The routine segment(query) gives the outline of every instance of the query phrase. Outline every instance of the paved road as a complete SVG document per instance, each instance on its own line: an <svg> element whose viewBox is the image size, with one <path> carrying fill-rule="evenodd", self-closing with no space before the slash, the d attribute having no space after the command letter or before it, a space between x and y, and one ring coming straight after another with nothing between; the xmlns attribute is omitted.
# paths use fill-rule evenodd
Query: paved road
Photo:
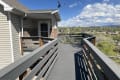
<svg viewBox="0 0 120 80"><path fill-rule="evenodd" d="M54 66L50 74L51 75L49 75L47 80L76 80L75 75L75 69L74 54L79 51L80 51L80 48L67 44L60 44L60 52L59 50L60 54L59 52L59 57Z"/></svg>

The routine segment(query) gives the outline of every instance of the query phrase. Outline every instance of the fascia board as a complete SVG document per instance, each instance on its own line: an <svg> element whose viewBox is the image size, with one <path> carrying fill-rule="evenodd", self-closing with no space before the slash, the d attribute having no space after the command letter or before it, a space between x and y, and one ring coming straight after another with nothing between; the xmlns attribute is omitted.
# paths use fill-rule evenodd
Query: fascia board
<svg viewBox="0 0 120 80"><path fill-rule="evenodd" d="M12 7L4 2L5 1L0 0L0 4L3 5L4 9L4 11L12 11L13 9L13 7Z"/></svg>

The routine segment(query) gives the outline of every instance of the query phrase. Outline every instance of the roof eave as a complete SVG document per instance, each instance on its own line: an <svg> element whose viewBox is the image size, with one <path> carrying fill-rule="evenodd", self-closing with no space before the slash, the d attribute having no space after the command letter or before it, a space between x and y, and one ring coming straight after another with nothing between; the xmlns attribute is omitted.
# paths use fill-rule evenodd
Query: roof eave
<svg viewBox="0 0 120 80"><path fill-rule="evenodd" d="M59 14L59 10L54 10L56 11L52 11L51 14L55 15L57 20L57 21L61 21L60 15Z"/></svg>
<svg viewBox="0 0 120 80"><path fill-rule="evenodd" d="M25 16L25 12L22 11L15 8L14 9L13 8L11 12L18 15L23 16Z"/></svg>
<svg viewBox="0 0 120 80"><path fill-rule="evenodd" d="M25 12L22 11L15 8L4 8L4 12L5 11L11 12L18 15L23 16L25 15Z"/></svg>
<svg viewBox="0 0 120 80"><path fill-rule="evenodd" d="M0 0L0 4L3 6L5 11L10 11L14 8L10 6L4 2L5 1Z"/></svg>
<svg viewBox="0 0 120 80"><path fill-rule="evenodd" d="M22 11L12 7L4 2L5 1L0 0L0 4L4 7L4 11L6 11L14 13L20 15L25 15L25 12Z"/></svg>
<svg viewBox="0 0 120 80"><path fill-rule="evenodd" d="M27 14L47 14L54 15L57 21L61 21L60 15L59 14L59 10L55 9L56 10L29 10Z"/></svg>

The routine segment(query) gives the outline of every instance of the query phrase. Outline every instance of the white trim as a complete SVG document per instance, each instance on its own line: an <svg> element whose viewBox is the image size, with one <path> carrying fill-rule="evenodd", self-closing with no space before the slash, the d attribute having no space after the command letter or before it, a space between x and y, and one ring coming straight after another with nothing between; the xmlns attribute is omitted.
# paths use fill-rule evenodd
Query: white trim
<svg viewBox="0 0 120 80"><path fill-rule="evenodd" d="M21 46L22 48L21 41L21 36L20 27L19 30L19 41L20 53L20 57L22 54L22 49Z"/></svg>
<svg viewBox="0 0 120 80"><path fill-rule="evenodd" d="M14 56L13 49L13 45L12 32L12 25L11 18L11 14L12 13L8 12L9 21L9 25L10 37L11 49L11 59L13 63L14 61Z"/></svg>
<svg viewBox="0 0 120 80"><path fill-rule="evenodd" d="M55 10L50 13L53 14L60 12L59 11L59 10Z"/></svg>
<svg viewBox="0 0 120 80"><path fill-rule="evenodd" d="M23 30L24 32L23 25L23 18L21 18L21 29L22 27L21 32L22 38L23 36Z"/></svg>
<svg viewBox="0 0 120 80"><path fill-rule="evenodd" d="M21 41L21 37L23 37L23 18L21 18L21 27L22 29L19 28L19 39L20 51L20 55L22 55L22 48Z"/></svg>
<svg viewBox="0 0 120 80"><path fill-rule="evenodd" d="M38 24L38 36L41 36L41 29L40 26L41 28L40 24L43 23L47 23L48 25L48 37L50 37L50 21L48 20L44 20L46 21L39 21Z"/></svg>
<svg viewBox="0 0 120 80"><path fill-rule="evenodd" d="M0 0L0 4L4 6L4 10L7 11L12 11L13 9L13 7L12 7L4 2L5 1Z"/></svg>

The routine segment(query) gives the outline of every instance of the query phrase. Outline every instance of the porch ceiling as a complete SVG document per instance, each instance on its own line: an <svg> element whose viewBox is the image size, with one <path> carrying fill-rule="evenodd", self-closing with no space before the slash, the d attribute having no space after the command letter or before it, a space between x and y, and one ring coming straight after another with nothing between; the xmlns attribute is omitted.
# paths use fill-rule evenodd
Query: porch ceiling
<svg viewBox="0 0 120 80"><path fill-rule="evenodd" d="M61 20L59 15L58 10L29 10L27 14L27 18L28 17L36 19L50 19L54 16L58 22L59 21Z"/></svg>
<svg viewBox="0 0 120 80"><path fill-rule="evenodd" d="M28 12L27 17L35 19L51 19L52 17L53 16L47 13L46 14L44 13L29 13Z"/></svg>

